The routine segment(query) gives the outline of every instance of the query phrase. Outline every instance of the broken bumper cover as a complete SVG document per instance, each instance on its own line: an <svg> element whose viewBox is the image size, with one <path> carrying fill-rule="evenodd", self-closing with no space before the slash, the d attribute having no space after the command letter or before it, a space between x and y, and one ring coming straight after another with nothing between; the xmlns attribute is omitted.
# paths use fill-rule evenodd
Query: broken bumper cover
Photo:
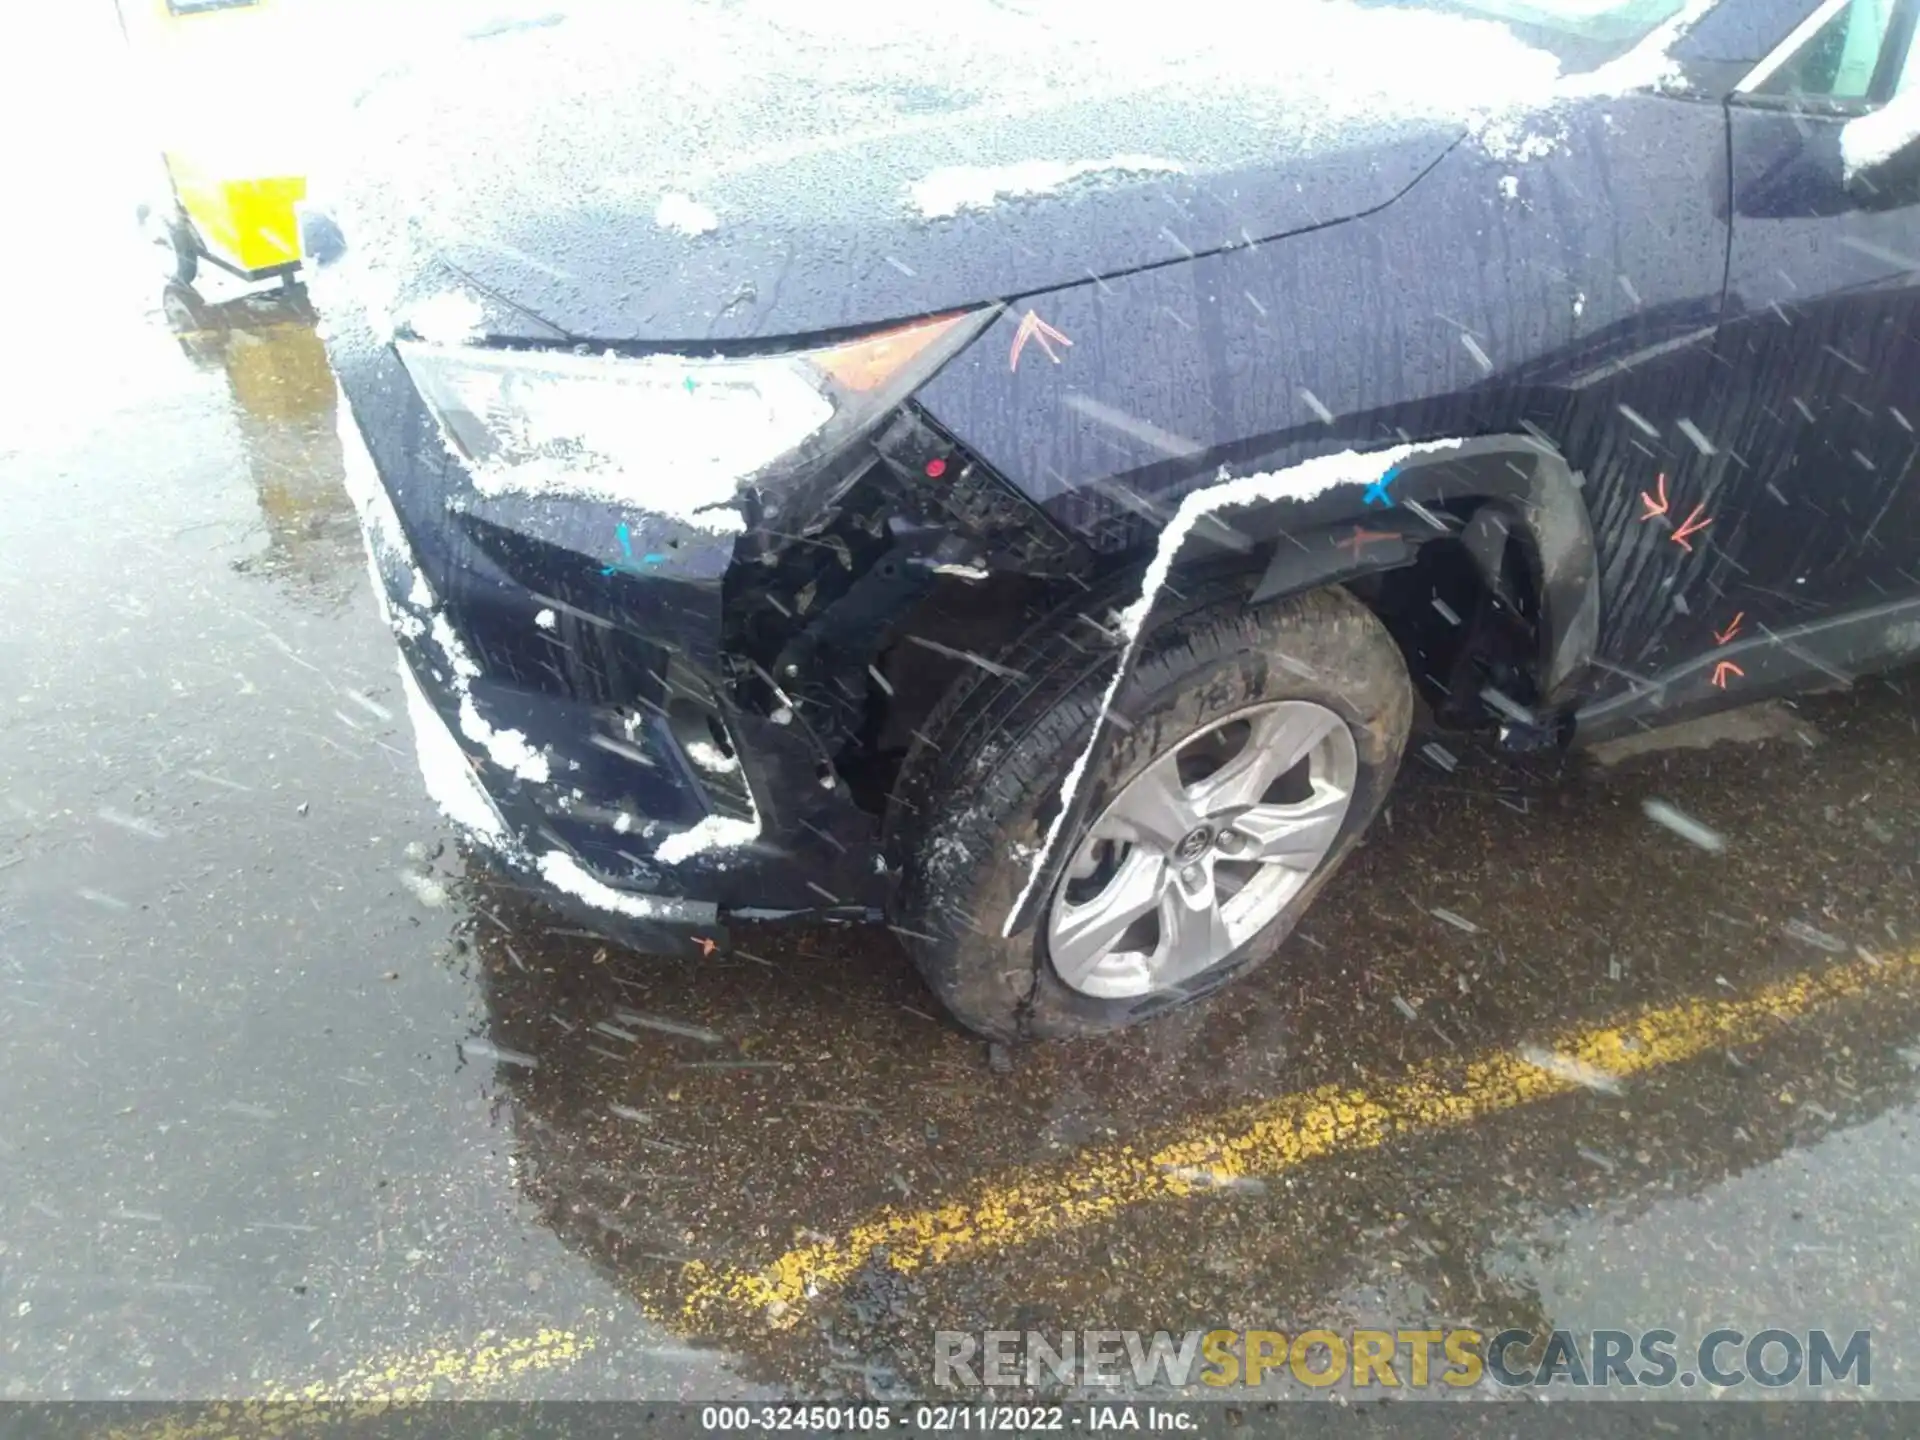
<svg viewBox="0 0 1920 1440"><path fill-rule="evenodd" d="M510 876L596 929L649 951L703 955L723 940L726 918L773 918L801 911L870 915L886 902L877 822L822 776L819 755L789 713L749 713L736 702L724 659L723 590L739 537L586 496L482 495L451 451L394 346L333 322L327 343L345 396L339 420L349 488L365 532L376 594L401 649L401 674L424 777L438 806Z"/></svg>

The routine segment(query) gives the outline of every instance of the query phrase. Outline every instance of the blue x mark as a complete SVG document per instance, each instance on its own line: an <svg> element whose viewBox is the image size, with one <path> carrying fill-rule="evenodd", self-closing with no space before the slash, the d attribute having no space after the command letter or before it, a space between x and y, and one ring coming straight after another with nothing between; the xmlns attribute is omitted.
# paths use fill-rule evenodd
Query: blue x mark
<svg viewBox="0 0 1920 1440"><path fill-rule="evenodd" d="M1391 468L1377 481L1369 485L1363 498L1363 504L1370 506L1377 503L1384 507L1391 507L1394 503L1388 492L1388 488L1397 473Z"/></svg>
<svg viewBox="0 0 1920 1440"><path fill-rule="evenodd" d="M616 537L624 556L624 561L603 567L601 572L603 576L609 576L620 570L638 573L634 568L634 558L631 546L631 534L627 522L620 522L616 530ZM642 563L649 565L661 563L665 559L665 555L650 553L643 557Z"/></svg>

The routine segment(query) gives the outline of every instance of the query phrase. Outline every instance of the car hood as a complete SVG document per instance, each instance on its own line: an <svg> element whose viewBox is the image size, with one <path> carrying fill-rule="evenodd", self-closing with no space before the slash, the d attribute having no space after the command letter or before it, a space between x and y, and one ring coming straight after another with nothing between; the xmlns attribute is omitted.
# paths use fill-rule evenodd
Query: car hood
<svg viewBox="0 0 1920 1440"><path fill-rule="evenodd" d="M500 298L578 340L647 343L817 334L1030 293L1329 223L1389 203L1481 118L1546 101L1560 65L1495 22L1351 0L1247 8L1240 0L1184 0L1176 7L1112 7L1103 0L845 0L802 6L787 0L654 0L644 7L583 3L469 36L390 76L355 106L336 159L349 247L373 246L405 268L433 256Z"/></svg>

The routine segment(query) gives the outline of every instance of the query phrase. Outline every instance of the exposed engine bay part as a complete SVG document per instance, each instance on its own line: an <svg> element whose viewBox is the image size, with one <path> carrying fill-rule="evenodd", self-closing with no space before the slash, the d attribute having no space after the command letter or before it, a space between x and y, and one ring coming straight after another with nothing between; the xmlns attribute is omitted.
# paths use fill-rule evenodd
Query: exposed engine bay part
<svg viewBox="0 0 1920 1440"><path fill-rule="evenodd" d="M724 587L725 655L733 694L742 706L808 736L830 773L849 763L892 691L879 662L883 651L911 636L904 625L939 589L957 583L970 587L1004 578L1070 581L1091 569L1091 557L1036 508L908 406L870 442L858 446L813 486L815 508L783 504L796 529L755 524L741 541Z"/></svg>
<svg viewBox="0 0 1920 1440"><path fill-rule="evenodd" d="M996 657L1035 619L1072 601L1079 642L1098 648L1102 622L1088 590L1128 568L1127 557L1099 557L1067 538L1039 509L910 407L815 490L831 502L791 531L755 526L742 540L727 578L725 663L734 702L805 740L822 786L844 785L856 806L877 817L887 812L895 774L921 722L970 672L1006 668ZM1564 743L1570 732L1550 683L1580 673L1590 652L1596 587L1578 477L1531 436L1483 439L1411 458L1382 480L1392 504L1303 526L1299 507L1250 507L1214 532L1195 529L1195 558L1255 567L1251 604L1338 583L1362 597L1384 621L1441 724L1498 728L1504 743L1523 750Z"/></svg>

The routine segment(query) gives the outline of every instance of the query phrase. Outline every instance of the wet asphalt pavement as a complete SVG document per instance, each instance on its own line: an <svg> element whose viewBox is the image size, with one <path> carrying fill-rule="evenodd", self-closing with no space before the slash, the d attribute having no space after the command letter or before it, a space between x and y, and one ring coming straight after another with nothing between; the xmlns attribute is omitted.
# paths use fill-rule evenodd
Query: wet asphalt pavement
<svg viewBox="0 0 1920 1440"><path fill-rule="evenodd" d="M885 930L740 928L738 954L685 964L620 953L470 871L421 790L394 666L341 480L332 380L299 306L217 285L165 307L137 249L101 242L118 264L75 295L42 295L45 346L12 368L0 440L0 1096L0 1398L433 1393L493 1397L903 1393L926 1388L934 1329L1265 1326L1874 1327L1874 1393L1920 1397L1914 1329L1920 918L1920 675L1875 679L1762 716L1761 738L1621 760L1504 757L1451 739L1409 759L1388 816L1274 963L1209 1006L1106 1041L1022 1052L1008 1072L940 1019ZM1605 1093L1585 1089L1311 1154L1259 1127L1277 1100L1332 1085L1382 1095L1404 1078L1591 1028L1648 1006L1709 1037ZM1249 1134L1247 1172L1199 1196L1108 1183L1115 1154ZM1698 1013L1803 975L1866 965L1861 988L1717 1041ZM951 1247L919 1245L896 1270L861 1247L944 1205ZM1700 849L1641 814L1658 797L1726 838L1723 855ZM751 1282L788 1254L813 1255L826 1281Z"/></svg>

